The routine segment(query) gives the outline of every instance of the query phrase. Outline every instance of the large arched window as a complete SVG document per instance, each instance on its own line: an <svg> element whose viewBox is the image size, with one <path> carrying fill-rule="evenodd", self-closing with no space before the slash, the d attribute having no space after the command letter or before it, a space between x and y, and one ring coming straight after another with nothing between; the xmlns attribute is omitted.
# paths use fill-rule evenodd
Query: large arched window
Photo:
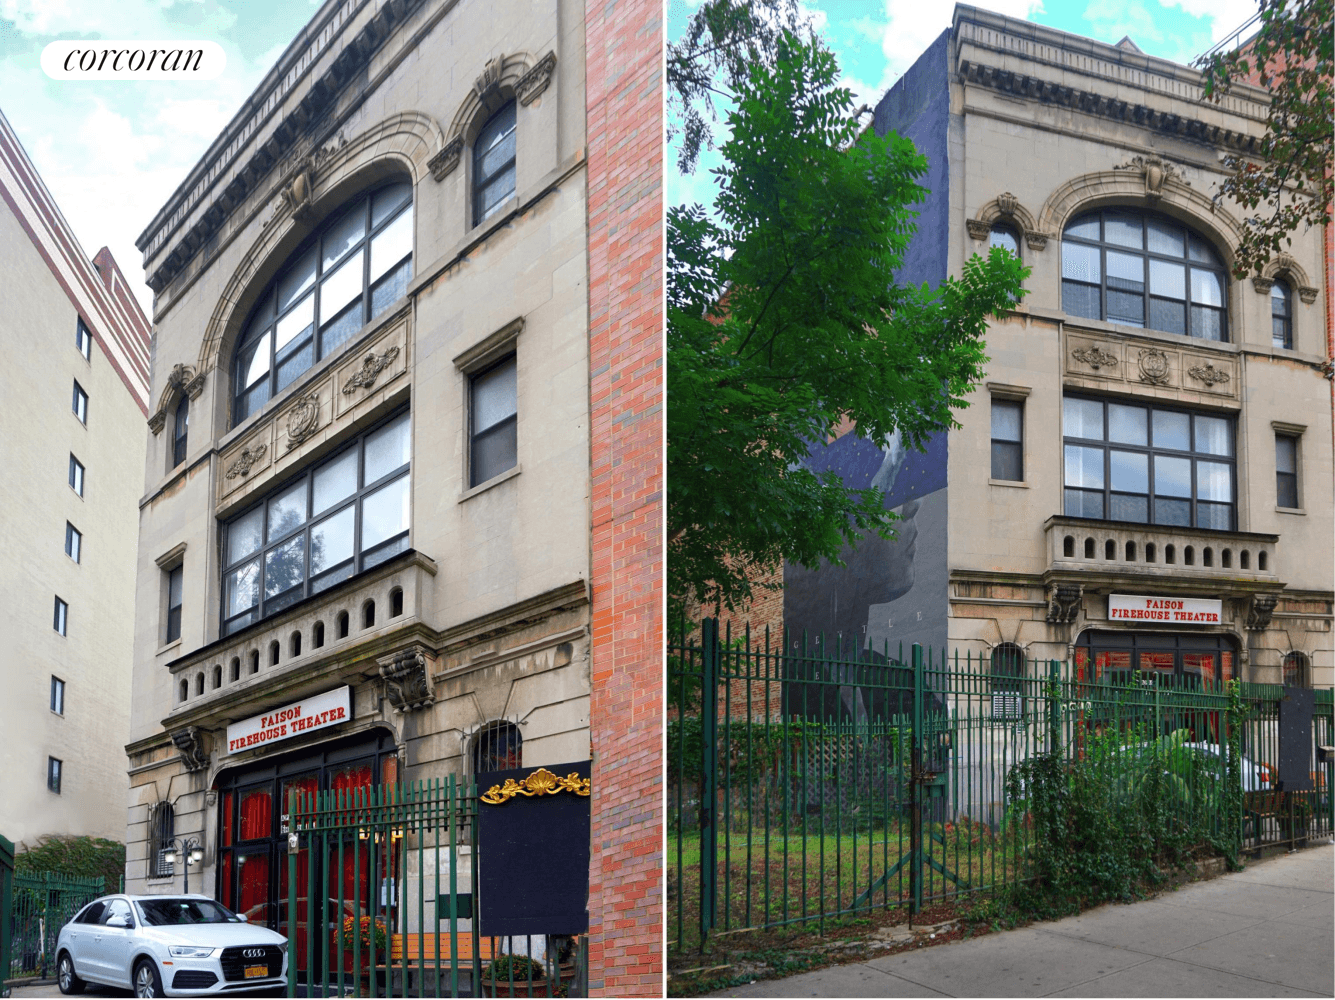
<svg viewBox="0 0 1335 1000"><path fill-rule="evenodd" d="M1108 208L1083 214L1067 224L1062 237L1062 305L1068 314L1217 341L1228 341L1226 314L1227 273L1223 263L1206 240L1174 219L1126 208Z"/></svg>
<svg viewBox="0 0 1335 1000"><path fill-rule="evenodd" d="M262 294L238 344L234 367L233 425L241 423L323 357L329 356L368 322L403 295L412 274L413 230L412 185L405 180L381 187L361 197L331 219L292 257Z"/></svg>

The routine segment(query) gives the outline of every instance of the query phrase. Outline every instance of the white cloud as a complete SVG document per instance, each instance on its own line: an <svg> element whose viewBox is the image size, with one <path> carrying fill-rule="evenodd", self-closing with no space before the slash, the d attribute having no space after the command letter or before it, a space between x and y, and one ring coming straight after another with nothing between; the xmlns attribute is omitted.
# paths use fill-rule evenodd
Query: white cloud
<svg viewBox="0 0 1335 1000"><path fill-rule="evenodd" d="M1162 7L1168 8L1177 7L1194 17L1211 19L1212 42L1220 42L1258 12L1255 0L1158 0Z"/></svg>
<svg viewBox="0 0 1335 1000"><path fill-rule="evenodd" d="M887 60L887 75L891 81L902 75L951 23L955 5L937 0L885 0L886 24L881 40L882 50ZM980 6L997 13L1021 19L1028 19L1043 11L1042 0L988 0Z"/></svg>

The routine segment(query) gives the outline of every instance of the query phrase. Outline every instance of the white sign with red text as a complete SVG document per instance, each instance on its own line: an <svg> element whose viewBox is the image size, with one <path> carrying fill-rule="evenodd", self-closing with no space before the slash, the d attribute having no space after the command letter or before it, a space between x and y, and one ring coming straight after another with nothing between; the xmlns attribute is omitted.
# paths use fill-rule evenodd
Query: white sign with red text
<svg viewBox="0 0 1335 1000"><path fill-rule="evenodd" d="M1111 594L1109 598L1108 619L1114 621L1140 621L1178 624L1219 625L1222 620L1222 600L1161 597Z"/></svg>
<svg viewBox="0 0 1335 1000"><path fill-rule="evenodd" d="M227 727L227 753L234 753L349 721L352 716L352 694L350 686L343 686L276 709L270 712L234 723Z"/></svg>

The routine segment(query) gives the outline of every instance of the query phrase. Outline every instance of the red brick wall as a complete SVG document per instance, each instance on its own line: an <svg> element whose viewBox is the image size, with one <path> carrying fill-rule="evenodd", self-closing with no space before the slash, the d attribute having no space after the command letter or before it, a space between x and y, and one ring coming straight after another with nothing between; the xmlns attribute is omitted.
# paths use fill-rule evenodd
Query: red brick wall
<svg viewBox="0 0 1335 1000"><path fill-rule="evenodd" d="M660 0L586 0L590 378L592 456L592 576L593 610L591 737L593 758L592 845L590 880L590 996L661 996L664 988L662 941L662 611L663 397L662 6Z"/></svg>

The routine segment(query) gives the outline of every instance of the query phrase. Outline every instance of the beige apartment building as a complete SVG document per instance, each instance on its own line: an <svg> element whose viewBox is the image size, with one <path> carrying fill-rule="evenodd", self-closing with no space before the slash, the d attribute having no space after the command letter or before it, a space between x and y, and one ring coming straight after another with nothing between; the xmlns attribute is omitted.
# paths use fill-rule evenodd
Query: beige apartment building
<svg viewBox="0 0 1335 1000"><path fill-rule="evenodd" d="M959 4L951 26L878 104L874 127L908 134L929 159L928 189L905 279L936 284L974 255L1004 245L1032 269L1022 301L987 330L987 377L957 416L962 426L932 442L925 456L850 438L831 443L815 460L846 474L876 475L905 517L897 543L863 545L846 570L788 571L784 613L788 626L852 635L872 650L914 641L982 658L1003 674L1027 660L1068 660L1087 678L1137 669L1176 677L1329 686L1335 683L1335 646L1331 634L1335 541L1332 495L1332 416L1322 231L1298 232L1260 276L1236 279L1230 271L1244 210L1215 196L1225 154L1253 152L1264 130L1267 93L1243 84L1218 104L1202 102L1198 72L1142 53L1129 38L1116 47Z"/></svg>
<svg viewBox="0 0 1335 1000"><path fill-rule="evenodd" d="M154 304L155 350L137 565L133 707L129 737L128 891L179 890L183 872L164 857L173 840L202 845L190 885L273 927L286 894L286 791L354 788L592 761L594 830L620 809L617 788L652 796L651 783L608 774L624 763L617 751L657 737L657 722L631 730L629 709L598 708L594 671L613 639L592 634L597 608L615 593L597 533L595 464L609 433L599 387L638 363L630 350L610 360L599 336L617 256L595 241L624 208L608 190L616 110L593 112L608 95L585 57L640 8L588 15L579 0L326 0L139 239ZM616 859L594 849L589 903L590 988L644 993L659 953L656 910L631 919L621 941L602 929L627 886L657 893L657 877L631 853ZM621 59L596 68L613 78L662 42L658 29L637 32ZM658 323L656 279L642 291L645 314L620 313L626 332ZM608 839L659 834L652 809ZM658 100L650 82L641 129L658 136ZM655 165L627 157L622 177L649 177ZM602 897L599 877L625 861L624 876ZM608 687L630 667L652 673L649 660L604 671ZM301 708L316 723L277 727ZM655 540L656 494L643 502ZM625 465L655 473L648 454ZM657 399L644 400L654 428Z"/></svg>
<svg viewBox="0 0 1335 1000"><path fill-rule="evenodd" d="M0 651L0 736L0 833L22 847L48 835L83 835L125 840L122 806L127 787L120 751L129 730L138 495L144 447L143 420L148 411L149 324L108 249L88 259L7 120L0 114L0 334L8 360L0 374L0 392L10 403L10 422L0 442L6 476L0 486L0 589L8 610Z"/></svg>

